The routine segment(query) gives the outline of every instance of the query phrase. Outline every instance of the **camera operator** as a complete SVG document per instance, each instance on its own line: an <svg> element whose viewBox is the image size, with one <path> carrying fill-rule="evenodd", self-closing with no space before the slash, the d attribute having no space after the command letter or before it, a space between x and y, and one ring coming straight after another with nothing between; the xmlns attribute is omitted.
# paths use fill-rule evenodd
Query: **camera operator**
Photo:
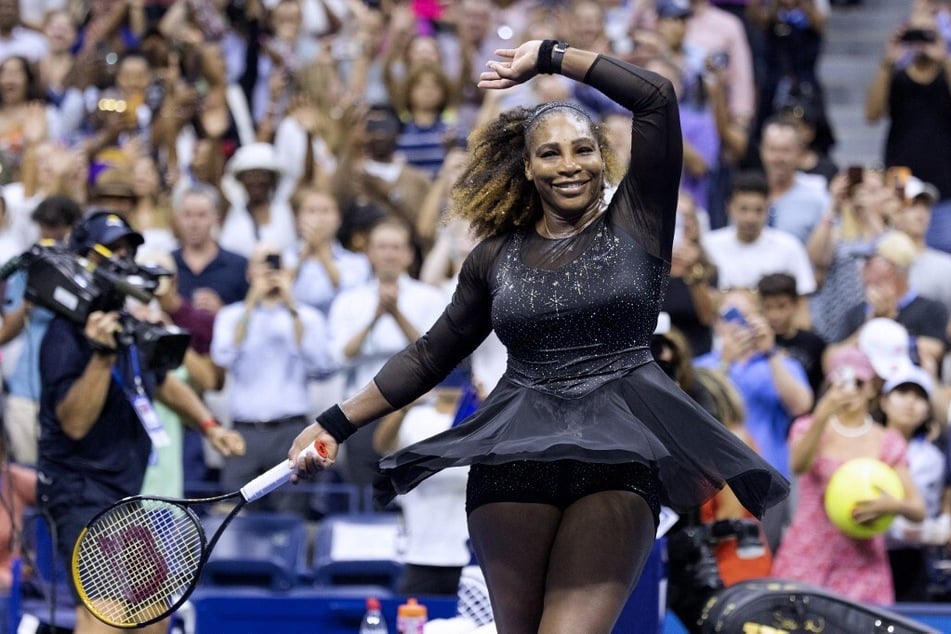
<svg viewBox="0 0 951 634"><path fill-rule="evenodd" d="M239 434L219 426L196 394L176 377L140 363L136 345L127 341L131 323L120 314L125 297L113 291L107 301L91 311L82 326L60 313L50 323L40 349L41 384L38 503L53 525L57 550L69 570L72 548L82 528L96 513L118 499L139 493L152 446L162 446L166 437L150 401L154 395L188 420L198 422L215 449L226 455L244 454L244 441ZM118 262L130 262L143 239L120 216L101 210L92 213L74 227L69 244L70 250L99 267L108 259ZM93 617L77 600L76 633L112 631ZM163 632L167 624L157 623L145 631Z"/></svg>

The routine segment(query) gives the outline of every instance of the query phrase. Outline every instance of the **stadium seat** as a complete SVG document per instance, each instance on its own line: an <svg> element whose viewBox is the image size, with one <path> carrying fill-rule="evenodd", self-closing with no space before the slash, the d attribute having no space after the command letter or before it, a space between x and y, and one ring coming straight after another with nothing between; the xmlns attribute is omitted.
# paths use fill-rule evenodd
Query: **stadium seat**
<svg viewBox="0 0 951 634"><path fill-rule="evenodd" d="M315 583L319 586L364 585L375 585L395 589L402 572L401 551L402 534L401 519L397 513L373 513L332 516L323 520L316 534L313 570Z"/></svg>
<svg viewBox="0 0 951 634"><path fill-rule="evenodd" d="M245 513L237 515L222 535L212 552L203 570L201 583L205 585L222 586L250 586L279 591L289 590L303 581L309 582L309 571L306 563L307 543L307 526L305 520L298 515L277 513ZM210 537L222 522L225 516L211 516L204 521L206 533Z"/></svg>

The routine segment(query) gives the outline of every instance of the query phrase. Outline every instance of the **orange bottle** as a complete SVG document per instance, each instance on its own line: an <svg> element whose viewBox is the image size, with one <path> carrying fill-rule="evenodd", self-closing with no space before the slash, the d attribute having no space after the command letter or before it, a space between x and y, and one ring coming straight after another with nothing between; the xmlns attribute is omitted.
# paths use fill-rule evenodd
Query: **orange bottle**
<svg viewBox="0 0 951 634"><path fill-rule="evenodd" d="M416 599L411 597L407 599L406 603L399 606L397 612L397 632L401 634L423 634L424 628L427 621L427 610L425 606L418 603Z"/></svg>

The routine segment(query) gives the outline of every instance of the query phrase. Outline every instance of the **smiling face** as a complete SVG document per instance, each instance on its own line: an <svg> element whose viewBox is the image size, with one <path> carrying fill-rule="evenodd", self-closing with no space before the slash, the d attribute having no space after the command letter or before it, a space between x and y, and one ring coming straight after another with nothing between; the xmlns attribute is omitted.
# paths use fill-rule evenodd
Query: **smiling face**
<svg viewBox="0 0 951 634"><path fill-rule="evenodd" d="M596 139L590 123L583 115L567 108L558 108L544 115L543 119L530 131L527 141L527 159L525 165L526 178L534 182L541 199L543 210L565 217L577 217L599 203L602 191L604 163L600 147Z"/></svg>

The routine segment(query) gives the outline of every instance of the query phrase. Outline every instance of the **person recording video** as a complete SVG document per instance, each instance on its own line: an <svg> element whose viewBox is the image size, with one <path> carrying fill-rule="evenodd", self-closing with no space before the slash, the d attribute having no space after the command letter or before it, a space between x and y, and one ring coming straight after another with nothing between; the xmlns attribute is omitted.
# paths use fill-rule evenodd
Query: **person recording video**
<svg viewBox="0 0 951 634"><path fill-rule="evenodd" d="M203 431L215 449L227 456L244 454L244 442L239 433L220 427L195 393L172 374L151 366L128 331L134 324L121 313L125 297L114 288L103 294L104 300L94 303L83 324L62 310L51 320L41 344L39 359L41 382L39 415L40 427L37 503L53 526L57 552L70 570L72 548L82 528L98 512L121 498L139 493L152 449L168 441L151 402L156 397ZM111 264L133 266L135 251L144 241L118 214L96 209L75 225L67 247L74 256L88 260L87 270ZM73 586L77 633L107 631L106 627L82 607ZM164 631L162 622L148 627L146 631Z"/></svg>

